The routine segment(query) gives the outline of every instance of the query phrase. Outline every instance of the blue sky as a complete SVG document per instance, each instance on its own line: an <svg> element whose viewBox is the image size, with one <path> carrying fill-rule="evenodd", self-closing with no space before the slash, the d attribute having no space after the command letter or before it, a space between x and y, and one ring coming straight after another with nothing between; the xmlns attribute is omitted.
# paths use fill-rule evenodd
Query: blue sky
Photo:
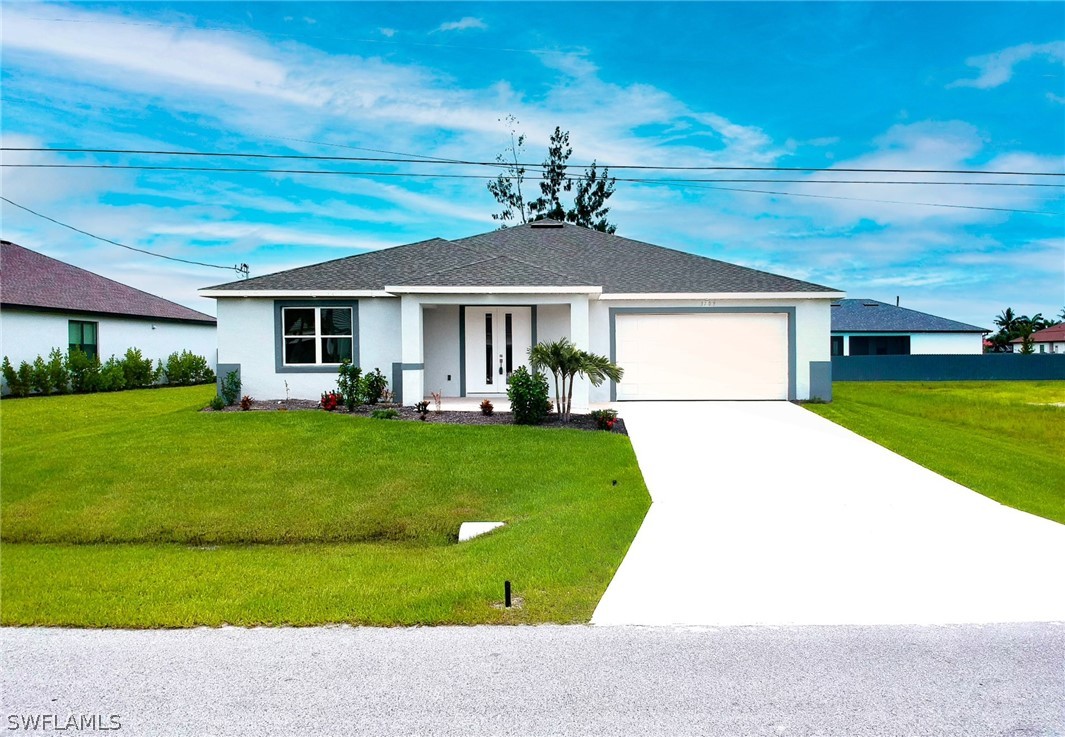
<svg viewBox="0 0 1065 737"><path fill-rule="evenodd" d="M553 126L570 130L575 163L726 166L911 168L1051 172L1065 171L1065 5L1058 3L646 4L278 3L3 3L3 146L154 149L292 154L374 156L359 148L490 161L509 141L501 118L513 113L528 137L526 160L541 161ZM845 174L769 174L800 182L680 185L619 182L610 217L623 235L837 287L853 296L882 299L988 327L1001 309L1056 314L1065 304L1065 197L1063 187L827 183ZM494 204L482 180L122 170L3 169L3 196L92 233L167 255L225 265L247 261L254 275L435 236L460 237L492 229ZM232 273L145 257L74 234L3 204L3 237L204 311L214 309L195 289L231 279ZM4 162L264 166L255 161L118 155L4 152ZM331 166L361 171L483 173L483 169L356 163ZM995 177L879 175L898 180L960 181ZM1063 178L1009 177L1012 182L1065 184ZM292 160L281 167L324 169L324 163ZM700 172L703 178L767 176ZM782 193L736 192L735 187Z"/></svg>

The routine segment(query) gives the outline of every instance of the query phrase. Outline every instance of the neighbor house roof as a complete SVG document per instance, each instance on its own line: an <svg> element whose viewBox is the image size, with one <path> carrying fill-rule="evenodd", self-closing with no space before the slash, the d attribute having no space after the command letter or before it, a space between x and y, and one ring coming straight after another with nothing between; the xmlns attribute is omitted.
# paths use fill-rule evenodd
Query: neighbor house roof
<svg viewBox="0 0 1065 737"><path fill-rule="evenodd" d="M1032 333L1031 340L1036 343L1045 342L1065 342L1065 323L1061 323ZM1023 342L1023 338L1017 338L1009 342L1019 344Z"/></svg>
<svg viewBox="0 0 1065 737"><path fill-rule="evenodd" d="M167 320L215 324L215 318L159 297L66 263L5 240L0 242L0 302L3 306L43 310L130 316Z"/></svg>
<svg viewBox="0 0 1065 737"><path fill-rule="evenodd" d="M550 221L538 221L452 241L437 238L208 288L212 291L384 290L386 286L425 287L529 286L602 288L605 293L645 293L834 292L838 290L578 226Z"/></svg>
<svg viewBox="0 0 1065 737"><path fill-rule="evenodd" d="M986 329L921 312L869 299L842 299L832 304L831 332L860 332L909 333L936 332L964 332L987 333Z"/></svg>

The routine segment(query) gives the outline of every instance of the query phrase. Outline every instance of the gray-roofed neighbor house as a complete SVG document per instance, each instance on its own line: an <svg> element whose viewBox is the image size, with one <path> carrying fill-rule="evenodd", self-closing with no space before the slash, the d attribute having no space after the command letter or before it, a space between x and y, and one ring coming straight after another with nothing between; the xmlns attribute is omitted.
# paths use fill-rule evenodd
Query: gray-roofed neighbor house
<svg viewBox="0 0 1065 737"><path fill-rule="evenodd" d="M832 355L885 355L982 353L984 334L989 333L987 329L914 310L870 299L842 299L832 303Z"/></svg>
<svg viewBox="0 0 1065 737"><path fill-rule="evenodd" d="M246 390L260 398L281 397L286 381L292 396L315 398L332 386L338 363L349 359L368 370L380 368L390 375L392 389L409 405L436 390L447 396L504 394L508 375L527 362L528 348L537 342L567 337L581 347L612 358L627 372L619 384L577 388L574 405L622 399L696 398L787 399L830 396L829 304L844 295L832 288L568 224L540 221L450 241L436 238L202 289L200 294L218 300L220 365L239 367Z"/></svg>

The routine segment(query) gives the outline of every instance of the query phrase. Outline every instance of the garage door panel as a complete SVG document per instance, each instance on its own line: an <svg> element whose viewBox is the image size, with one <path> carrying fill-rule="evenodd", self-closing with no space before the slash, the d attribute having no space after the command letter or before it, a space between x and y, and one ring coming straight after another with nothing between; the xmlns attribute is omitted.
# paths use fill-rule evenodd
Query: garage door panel
<svg viewBox="0 0 1065 737"><path fill-rule="evenodd" d="M775 313L694 313L690 314L630 314L617 316L615 326L617 363L626 371L617 389L617 399L786 399L788 387L787 315Z"/></svg>

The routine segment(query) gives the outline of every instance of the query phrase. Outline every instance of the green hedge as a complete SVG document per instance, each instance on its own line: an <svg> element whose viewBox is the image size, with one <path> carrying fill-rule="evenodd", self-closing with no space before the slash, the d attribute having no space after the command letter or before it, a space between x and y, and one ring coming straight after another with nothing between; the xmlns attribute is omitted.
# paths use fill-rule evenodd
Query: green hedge
<svg viewBox="0 0 1065 737"><path fill-rule="evenodd" d="M149 387L162 384L187 385L210 383L215 381L215 375L205 358L186 351L171 353L165 363L146 358L139 349L129 348L122 358L111 357L104 362L77 349L65 355L56 347L46 358L39 356L32 362L22 361L16 370L6 355L0 368L8 389L14 397L24 397L34 394L41 395L116 391Z"/></svg>

